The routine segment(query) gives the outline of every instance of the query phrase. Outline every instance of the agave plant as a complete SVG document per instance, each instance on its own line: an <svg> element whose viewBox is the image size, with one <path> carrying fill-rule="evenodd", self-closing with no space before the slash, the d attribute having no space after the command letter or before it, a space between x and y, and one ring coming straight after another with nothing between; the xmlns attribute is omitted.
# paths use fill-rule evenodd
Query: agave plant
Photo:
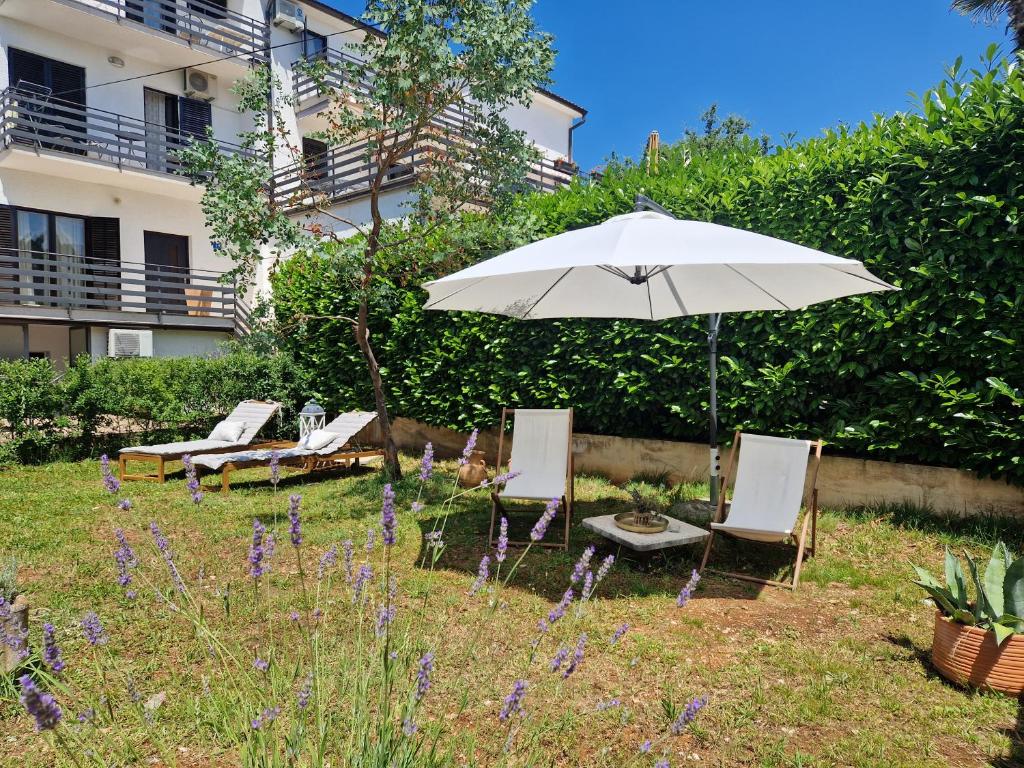
<svg viewBox="0 0 1024 768"><path fill-rule="evenodd" d="M926 590L942 613L956 622L994 632L997 644L1002 645L1013 633L1024 633L1024 579L1024 557L1013 559L1005 544L999 541L994 548L983 575L979 574L978 564L968 553L964 553L974 587L975 599L970 600L966 579L959 560L947 548L945 555L945 586L924 569L914 565L918 578L913 582Z"/></svg>

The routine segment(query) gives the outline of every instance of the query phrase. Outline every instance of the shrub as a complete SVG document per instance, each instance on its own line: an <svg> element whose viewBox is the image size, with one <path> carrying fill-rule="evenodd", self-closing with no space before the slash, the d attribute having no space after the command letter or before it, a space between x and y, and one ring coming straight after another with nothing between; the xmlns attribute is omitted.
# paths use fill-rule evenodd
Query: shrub
<svg viewBox="0 0 1024 768"><path fill-rule="evenodd" d="M665 148L657 175L648 173L644 164L612 163L602 180L528 198L514 214L531 240L592 224L630 210L636 193L643 192L682 217L745 228L862 261L879 276L902 287L899 293L848 298L796 312L726 315L720 340L719 424L785 435L824 437L838 453L960 467L1024 484L1021 344L1024 339L1024 233L1020 227L1024 148L1024 73L989 60L990 68L964 80L958 72L922 100L922 114L897 114L763 154L759 142L739 142L717 151L699 152L687 142ZM434 276L429 268L409 277L376 311L375 332L389 400L399 414L461 430L497 424L501 407L575 407L578 430L641 437L699 440L706 436L707 378L705 319L687 318L658 323L595 320L519 321L484 315L423 312L424 293L414 286ZM338 406L370 405L370 384L359 369L349 327L331 316L347 313L348 301L330 258L293 259L279 270L274 281L275 314L288 330L282 341L315 387ZM417 254L409 263L455 265L479 260L517 244L506 220L472 216L463 230L433 237L433 254Z"/></svg>

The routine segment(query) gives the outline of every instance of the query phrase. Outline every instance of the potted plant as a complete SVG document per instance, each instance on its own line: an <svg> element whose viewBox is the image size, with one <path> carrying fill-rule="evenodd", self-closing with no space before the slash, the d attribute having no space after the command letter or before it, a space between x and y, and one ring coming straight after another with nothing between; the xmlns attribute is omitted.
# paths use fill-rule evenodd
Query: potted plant
<svg viewBox="0 0 1024 768"><path fill-rule="evenodd" d="M12 556L0 569L0 645L3 649L2 666L3 673L11 673L20 666L26 654L28 630L28 601L25 595L20 592L17 582L17 562Z"/></svg>
<svg viewBox="0 0 1024 768"><path fill-rule="evenodd" d="M941 584L927 570L914 566L918 578L914 581L929 594L937 608L931 657L934 665L945 678L954 682L989 689L1016 696L1024 692L1024 599L1024 557L1014 560L1005 545L1001 542L996 545L982 575L977 562L965 552L974 595L972 600L960 561L947 549L945 556L945 585Z"/></svg>
<svg viewBox="0 0 1024 768"><path fill-rule="evenodd" d="M665 530L668 526L668 520L662 516L662 506L658 499L650 495L645 494L638 488L632 487L627 490L632 500L633 510L629 512L616 515L614 519L617 526L621 529L636 533L658 533Z"/></svg>

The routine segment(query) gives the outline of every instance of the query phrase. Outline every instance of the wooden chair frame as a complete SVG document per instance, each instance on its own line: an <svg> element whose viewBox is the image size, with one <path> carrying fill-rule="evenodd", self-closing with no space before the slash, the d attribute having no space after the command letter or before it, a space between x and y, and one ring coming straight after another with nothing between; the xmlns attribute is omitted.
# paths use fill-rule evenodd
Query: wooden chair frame
<svg viewBox="0 0 1024 768"><path fill-rule="evenodd" d="M782 545L796 547L796 557L793 575L790 581L786 582L759 578L746 574L706 568L716 533L729 534L729 532L711 528L700 567L698 572L706 571L746 581L797 590L804 557L815 555L817 550L816 537L818 511L818 493L817 482L822 450L822 440L811 441L809 448L813 455L813 462L810 470L811 480L804 497L804 513L799 535L792 535L793 543ZM730 478L734 484L733 469L740 447L742 432L737 429L724 473L721 477L718 502L713 521L720 524L725 518L726 491ZM810 525L810 547L806 546L808 530ZM744 537L732 536L739 539Z"/></svg>
<svg viewBox="0 0 1024 768"><path fill-rule="evenodd" d="M360 449L347 446L330 454L295 457L282 457L279 462L280 467L296 468L301 472L310 473L338 468L359 467L361 459L378 456L384 457L383 449ZM221 473L220 493L227 493L230 489L230 473L237 470L263 466L269 466L270 460L265 458L225 463L220 469L209 473L214 474ZM277 448L293 448L297 445L293 442L271 446ZM196 465L197 479L204 468L200 465ZM218 490L214 487L207 486L212 490Z"/></svg>
<svg viewBox="0 0 1024 768"><path fill-rule="evenodd" d="M570 537L571 521L574 499L574 461L572 440L573 434L573 409L569 407L569 435L566 448L568 457L565 492L560 499L560 508L565 520L563 537L561 541L543 541L535 543L539 546L568 550ZM494 536L498 512L508 513L496 489L491 492L492 506L489 534L489 545L493 547L496 543ZM496 474L500 474L503 462L504 450L505 425L509 414L514 414L516 409L503 407L500 426L497 459L495 466ZM515 546L527 546L531 541L510 541L509 544ZM511 450L507 460L511 461Z"/></svg>

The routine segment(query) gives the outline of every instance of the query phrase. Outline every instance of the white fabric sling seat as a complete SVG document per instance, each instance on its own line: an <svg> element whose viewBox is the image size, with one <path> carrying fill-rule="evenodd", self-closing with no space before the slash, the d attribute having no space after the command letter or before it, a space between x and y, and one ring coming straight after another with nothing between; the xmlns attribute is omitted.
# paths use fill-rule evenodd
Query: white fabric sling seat
<svg viewBox="0 0 1024 768"><path fill-rule="evenodd" d="M737 432L722 483L722 491L701 567L702 571L708 562L715 533L720 532L738 538L760 542L779 543L794 541L797 547L797 560L791 585L735 573L726 574L745 580L797 588L804 553L813 554L816 546L817 492L816 482L822 442L767 436ZM725 520L721 520L725 507L726 489L737 452L739 456L732 497ZM814 457L810 486L806 498L807 513L799 531L797 525L805 495L809 460L812 453ZM805 547L808 524L813 525L811 547Z"/></svg>
<svg viewBox="0 0 1024 768"><path fill-rule="evenodd" d="M509 416L513 416L513 440L509 469L521 473L508 481L502 489L492 493L491 539L493 544L494 528L499 512L504 511L501 500L516 499L547 502L558 498L565 520L563 541L541 544L547 546L568 547L573 495L574 472L572 454L572 409L503 409L496 470L500 473L503 457L505 422Z"/></svg>
<svg viewBox="0 0 1024 768"><path fill-rule="evenodd" d="M181 459L185 454L193 454L229 451L250 445L260 430L281 407L279 403L268 401L246 400L239 403L223 421L242 423L242 428L238 440L233 442L205 438L201 439L122 448L119 452L119 465L121 480L153 480L165 482L165 462ZM157 475L132 475L127 473L127 461L144 461L158 464Z"/></svg>

